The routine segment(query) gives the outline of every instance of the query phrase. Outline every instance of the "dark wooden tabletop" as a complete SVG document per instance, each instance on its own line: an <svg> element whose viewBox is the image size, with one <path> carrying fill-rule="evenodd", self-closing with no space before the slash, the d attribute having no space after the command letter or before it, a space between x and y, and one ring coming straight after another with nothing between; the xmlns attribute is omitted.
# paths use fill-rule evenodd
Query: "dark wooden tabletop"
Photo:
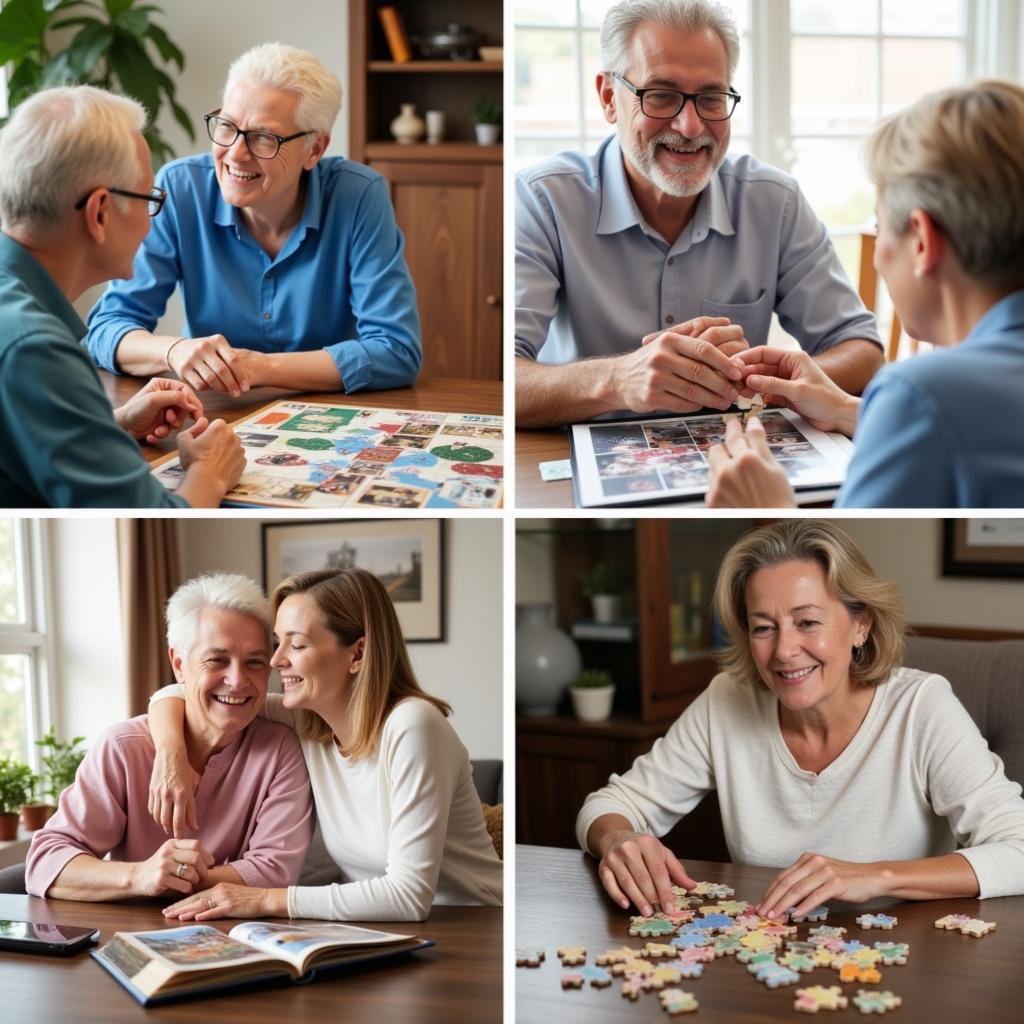
<svg viewBox="0 0 1024 1024"><path fill-rule="evenodd" d="M837 1013L821 1011L821 1021L863 1019L851 1001L859 988L890 990L904 1001L893 1013L893 1024L964 1022L991 1024L1020 1020L1024 1003L1024 896L989 900L891 901L870 905L899 917L893 931L864 930L854 921L864 908L834 903L827 924L847 927L848 935L870 946L876 941L903 941L911 946L907 966L879 967L883 979L877 985L841 984L850 1005ZM588 965L604 950L647 942L628 936L628 915L605 897L592 859L578 851L519 845L516 849L516 947L543 947L547 957L539 968L516 968L516 1017L519 1024L631 1022L666 1022L657 993L644 991L634 1004L621 995L621 978L605 989L562 990L560 981L563 970L555 950L564 945L585 945ZM836 972L823 967L803 976L807 981L771 991L729 955L706 965L702 978L682 981L678 987L695 995L700 1006L695 1016L678 1018L739 1024L807 1018L793 1010L795 989L811 985L840 985ZM775 869L691 861L684 865L694 879L726 883L736 890L736 899L753 902L761 897ZM934 920L957 912L997 923L997 930L980 939L935 929ZM798 937L803 940L810 925L801 924Z"/></svg>
<svg viewBox="0 0 1024 1024"><path fill-rule="evenodd" d="M347 1024L447 1024L501 1021L502 1009L502 907L437 907L424 923L394 924L365 923L369 926L434 939L436 946L399 961L319 979L311 984L258 989L144 1009L85 952L66 959L0 950L0 1020L5 1024L61 1024L65 1022L123 1022L162 1021L232 1024L282 1024L343 1021ZM110 904L46 900L26 896L0 895L0 919L61 923L102 929L101 942L107 942L115 931L151 930L165 926L156 901ZM236 921L208 922L228 932Z"/></svg>
<svg viewBox="0 0 1024 1024"><path fill-rule="evenodd" d="M295 398L308 402L369 408L407 409L455 413L455 412L502 416L502 381L444 378L420 378L413 387L381 391L361 392L351 395L339 392L319 393L301 393L270 387L256 388L236 399L222 392L206 391L198 394L208 418L223 418L229 423L246 417L268 403ZM149 378L115 375L100 369L99 374L108 398L113 406L120 406L146 384ZM142 445L142 451L148 462L152 462L174 449L173 439L158 446Z"/></svg>
<svg viewBox="0 0 1024 1024"><path fill-rule="evenodd" d="M573 508L574 504L571 479L544 482L540 476L539 463L569 458L569 442L566 428L546 430L516 430L515 435L515 447L516 485L515 500L517 509L546 508Z"/></svg>

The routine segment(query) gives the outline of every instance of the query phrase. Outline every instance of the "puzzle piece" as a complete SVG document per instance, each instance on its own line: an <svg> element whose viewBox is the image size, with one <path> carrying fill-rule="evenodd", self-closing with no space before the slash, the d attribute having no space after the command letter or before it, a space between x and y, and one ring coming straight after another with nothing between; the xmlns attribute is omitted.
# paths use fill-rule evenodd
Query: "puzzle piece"
<svg viewBox="0 0 1024 1024"><path fill-rule="evenodd" d="M643 988L648 991L662 989L667 985L676 985L681 979L681 974L679 969L670 965L659 965L653 972L643 979Z"/></svg>
<svg viewBox="0 0 1024 1024"><path fill-rule="evenodd" d="M589 981L592 987L603 988L611 985L612 981L612 975L601 967L589 966L582 969L579 973L584 979Z"/></svg>
<svg viewBox="0 0 1024 1024"><path fill-rule="evenodd" d="M819 946L813 943L805 941L791 940L786 943L787 951L813 956Z"/></svg>
<svg viewBox="0 0 1024 1024"><path fill-rule="evenodd" d="M771 989L796 983L801 980L800 974L781 964L765 964L756 972L755 977Z"/></svg>
<svg viewBox="0 0 1024 1024"><path fill-rule="evenodd" d="M630 918L629 935L636 937L663 937L674 935L677 929L670 921L635 916Z"/></svg>
<svg viewBox="0 0 1024 1024"><path fill-rule="evenodd" d="M781 924L769 924L760 930L768 935L779 939L788 938L797 934L798 930L796 926Z"/></svg>
<svg viewBox="0 0 1024 1024"><path fill-rule="evenodd" d="M865 947L845 955L849 956L850 960L861 967L875 967L882 959L882 953L876 949Z"/></svg>
<svg viewBox="0 0 1024 1024"><path fill-rule="evenodd" d="M670 1015L674 1015L696 1011L699 1005L693 994L679 989L666 989L658 993L663 1010Z"/></svg>
<svg viewBox="0 0 1024 1024"><path fill-rule="evenodd" d="M852 954L868 948L868 947L858 940L852 940L845 942L843 942L839 951L844 954Z"/></svg>
<svg viewBox="0 0 1024 1024"><path fill-rule="evenodd" d="M601 966L605 966L623 962L633 959L638 958L642 955L642 951L626 946L607 950L595 958L595 962Z"/></svg>
<svg viewBox="0 0 1024 1024"><path fill-rule="evenodd" d="M995 930L997 926L995 922L987 922L960 914L956 915L948 915L935 921L935 928L943 928L947 930L958 930L963 934L975 937L981 937L991 931Z"/></svg>
<svg viewBox="0 0 1024 1024"><path fill-rule="evenodd" d="M695 916L695 911L687 909L680 909L667 912L661 911L655 912L650 919L657 920L666 921L670 923L675 927L681 927L687 924L693 920Z"/></svg>
<svg viewBox="0 0 1024 1024"><path fill-rule="evenodd" d="M899 1007L902 1003L901 998L895 995L890 991L866 990L861 989L853 999L853 1003L862 1014L869 1014L873 1013L882 1014Z"/></svg>
<svg viewBox="0 0 1024 1024"><path fill-rule="evenodd" d="M816 1013L823 1009L830 1010L845 1009L848 1004L848 999L842 995L842 989L838 986L827 987L818 985L804 989L796 990L796 998L794 1004L794 1009L801 1012Z"/></svg>
<svg viewBox="0 0 1024 1024"><path fill-rule="evenodd" d="M713 911L733 917L735 917L748 911L750 907L749 903L745 901L727 900L719 902L711 908Z"/></svg>
<svg viewBox="0 0 1024 1024"><path fill-rule="evenodd" d="M708 908L701 908L703 917L693 922L699 927L716 929L725 929L733 927L733 919L727 915L714 912L708 913L704 913Z"/></svg>
<svg viewBox="0 0 1024 1024"><path fill-rule="evenodd" d="M864 929L876 928L890 930L898 923L898 918L894 916L883 914L864 914L856 918L857 923Z"/></svg>
<svg viewBox="0 0 1024 1024"><path fill-rule="evenodd" d="M770 952L765 952L753 953L747 949L737 954L737 960L747 964L747 970L755 975L760 968L766 965L776 963L774 954Z"/></svg>
<svg viewBox="0 0 1024 1024"><path fill-rule="evenodd" d="M558 948L556 952L560 958L563 966L571 966L584 964L586 960L586 947L575 945L571 945Z"/></svg>
<svg viewBox="0 0 1024 1024"><path fill-rule="evenodd" d="M713 962L715 958L715 953L713 947L708 946L704 947L691 947L680 951L675 962L696 963L702 963Z"/></svg>
<svg viewBox="0 0 1024 1024"><path fill-rule="evenodd" d="M772 936L766 934L762 931L755 931L743 936L740 940L745 949L757 952L761 952L776 949L778 945L778 940Z"/></svg>
<svg viewBox="0 0 1024 1024"><path fill-rule="evenodd" d="M584 979L580 973L563 973L561 977L561 986L563 990L568 989L582 989L584 983Z"/></svg>
<svg viewBox="0 0 1024 1024"><path fill-rule="evenodd" d="M617 963L611 965L611 970L614 975L629 978L642 978L655 969L655 965L647 960L638 957Z"/></svg>
<svg viewBox="0 0 1024 1024"><path fill-rule="evenodd" d="M846 927L838 927L823 925L809 929L809 938L812 942L816 938L837 938L841 939L847 932Z"/></svg>
<svg viewBox="0 0 1024 1024"><path fill-rule="evenodd" d="M735 890L723 884L703 881L698 883L689 891L691 895L702 896L708 899L716 900L723 899L731 899L735 894Z"/></svg>
<svg viewBox="0 0 1024 1024"><path fill-rule="evenodd" d="M847 963L840 968L839 973L839 981L846 982L877 983L881 981L881 974L875 967L863 967L855 963Z"/></svg>
<svg viewBox="0 0 1024 1024"><path fill-rule="evenodd" d="M681 932L672 939L670 944L679 949L687 949L695 947L701 947L710 945L712 941L711 935L709 931L696 930L696 931L685 930Z"/></svg>
<svg viewBox="0 0 1024 1024"><path fill-rule="evenodd" d="M545 958L545 950L536 948L516 948L516 965L537 968Z"/></svg>
<svg viewBox="0 0 1024 1024"><path fill-rule="evenodd" d="M736 924L751 931L762 929L776 923L773 919L764 918L754 913L746 913L736 917Z"/></svg>
<svg viewBox="0 0 1024 1024"><path fill-rule="evenodd" d="M816 966L823 967L834 967L838 954L830 950L823 946L816 948L812 955L811 954Z"/></svg>
<svg viewBox="0 0 1024 1024"><path fill-rule="evenodd" d="M656 959L664 957L675 957L679 951L677 948L669 944L649 942L644 945L643 955L652 959Z"/></svg>
<svg viewBox="0 0 1024 1024"><path fill-rule="evenodd" d="M728 955L734 955L745 948L742 944L742 940L734 936L721 936L714 941L712 948L716 957Z"/></svg>
<svg viewBox="0 0 1024 1024"><path fill-rule="evenodd" d="M783 965L795 971L807 973L813 970L817 965L812 957L807 955L790 951L779 958L779 962Z"/></svg>
<svg viewBox="0 0 1024 1024"><path fill-rule="evenodd" d="M962 926L972 919L968 915L960 914L947 915L935 921L933 925L937 928L949 930L960 930Z"/></svg>
<svg viewBox="0 0 1024 1024"><path fill-rule="evenodd" d="M672 962L669 966L673 966L677 969L681 979L692 979L701 977L704 970L704 964L696 962L690 963L676 960Z"/></svg>
<svg viewBox="0 0 1024 1024"><path fill-rule="evenodd" d="M793 915L791 919L796 923L809 922L822 922L826 920L828 915L828 908L823 905L814 908L800 915Z"/></svg>
<svg viewBox="0 0 1024 1024"><path fill-rule="evenodd" d="M643 989L643 979L639 977L630 977L622 985L621 993L623 997L635 1002Z"/></svg>
<svg viewBox="0 0 1024 1024"><path fill-rule="evenodd" d="M888 967L894 964L905 965L909 954L909 945L905 943L876 942L873 947L880 953L882 962Z"/></svg>

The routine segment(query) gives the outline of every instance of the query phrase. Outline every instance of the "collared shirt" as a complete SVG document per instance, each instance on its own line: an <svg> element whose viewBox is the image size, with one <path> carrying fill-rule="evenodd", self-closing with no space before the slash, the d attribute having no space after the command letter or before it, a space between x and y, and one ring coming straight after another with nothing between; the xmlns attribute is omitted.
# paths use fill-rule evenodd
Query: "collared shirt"
<svg viewBox="0 0 1024 1024"><path fill-rule="evenodd" d="M1024 291L1018 291L993 304L959 345L927 353L884 367L866 388L854 437L855 451L836 507L1021 508L1024 504L1024 450L1017 427L1024 413Z"/></svg>
<svg viewBox="0 0 1024 1024"><path fill-rule="evenodd" d="M820 353L845 340L859 337L880 343L874 318L864 307L840 265L830 239L792 178L747 156L726 159L699 197L692 219L671 246L644 221L630 189L616 136L604 140L594 157L568 151L517 176L516 243L516 355L558 365L584 357L614 355L637 348L644 336L701 315L726 317L742 326L751 347L766 343L773 310L783 326L811 355Z"/></svg>
<svg viewBox="0 0 1024 1024"><path fill-rule="evenodd" d="M116 423L94 366L79 342L86 328L46 269L17 241L0 233L0 507L189 507L186 501L167 492L151 474L136 442Z"/></svg>
<svg viewBox="0 0 1024 1024"><path fill-rule="evenodd" d="M385 180L373 170L340 157L324 158L306 174L306 192L301 219L273 261L248 232L239 210L223 201L210 154L175 160L161 168L156 183L168 191L168 199L135 258L132 279L112 283L90 315L87 346L97 364L116 373L116 346L129 330L153 331L175 286L181 285L186 317L185 336L224 335L233 346L264 352L326 350L334 359L346 392L407 386L414 382L422 359L415 291L403 256L404 242L395 220Z"/></svg>

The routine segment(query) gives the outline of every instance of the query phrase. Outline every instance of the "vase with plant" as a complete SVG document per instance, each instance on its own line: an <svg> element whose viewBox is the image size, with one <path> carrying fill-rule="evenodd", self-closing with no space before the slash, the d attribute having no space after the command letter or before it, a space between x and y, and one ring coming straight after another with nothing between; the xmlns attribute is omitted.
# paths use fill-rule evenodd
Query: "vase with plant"
<svg viewBox="0 0 1024 1024"><path fill-rule="evenodd" d="M581 721L592 722L604 721L610 716L614 697L615 687L610 673L604 670L594 669L584 669L570 684L570 693L575 714Z"/></svg>
<svg viewBox="0 0 1024 1024"><path fill-rule="evenodd" d="M32 784L30 793L20 810L21 823L26 831L31 832L39 830L56 811L56 805L44 799L45 794L41 788L43 781L42 777L32 772L31 780Z"/></svg>
<svg viewBox="0 0 1024 1024"><path fill-rule="evenodd" d="M15 760L6 757L0 759L0 841L9 841L17 838L19 812L21 807L30 799L34 789L36 780L30 767Z"/></svg>
<svg viewBox="0 0 1024 1024"><path fill-rule="evenodd" d="M35 91L54 85L90 84L135 98L148 110L148 124L144 133L157 167L175 155L156 124L165 103L190 140L196 140L190 116L177 101L175 82L161 64L183 71L184 55L154 18L163 13L159 6L127 0L7 0L0 10L0 64L9 65L8 105L11 110ZM75 30L63 47L55 42L53 34L66 29Z"/></svg>
<svg viewBox="0 0 1024 1024"><path fill-rule="evenodd" d="M603 561L596 563L582 574L580 582L583 594L591 600L595 621L599 623L612 623L622 620L622 595L626 586L626 576L620 568L611 562Z"/></svg>
<svg viewBox="0 0 1024 1024"><path fill-rule="evenodd" d="M80 748L86 737L78 735L66 743L57 739L53 725L42 738L35 741L35 745L42 748L41 759L43 766L41 792L51 798L55 806L63 791L74 782L77 770L85 756L85 750Z"/></svg>
<svg viewBox="0 0 1024 1024"><path fill-rule="evenodd" d="M481 145L493 145L497 144L501 131L502 115L502 107L498 101L490 97L480 96L473 102L473 116L477 141Z"/></svg>

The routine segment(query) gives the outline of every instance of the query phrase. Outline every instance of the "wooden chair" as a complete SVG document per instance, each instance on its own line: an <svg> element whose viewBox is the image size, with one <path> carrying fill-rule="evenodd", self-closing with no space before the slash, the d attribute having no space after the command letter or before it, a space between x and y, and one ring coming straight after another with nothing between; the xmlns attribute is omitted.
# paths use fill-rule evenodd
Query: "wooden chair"
<svg viewBox="0 0 1024 1024"><path fill-rule="evenodd" d="M874 264L874 256L876 236L873 232L861 231L860 236L860 256L858 289L861 300L869 311L875 312L878 292L878 276ZM897 358L902 329L898 315L894 309L886 349L886 362L893 362ZM918 339L910 339L911 354L916 354L919 346Z"/></svg>

